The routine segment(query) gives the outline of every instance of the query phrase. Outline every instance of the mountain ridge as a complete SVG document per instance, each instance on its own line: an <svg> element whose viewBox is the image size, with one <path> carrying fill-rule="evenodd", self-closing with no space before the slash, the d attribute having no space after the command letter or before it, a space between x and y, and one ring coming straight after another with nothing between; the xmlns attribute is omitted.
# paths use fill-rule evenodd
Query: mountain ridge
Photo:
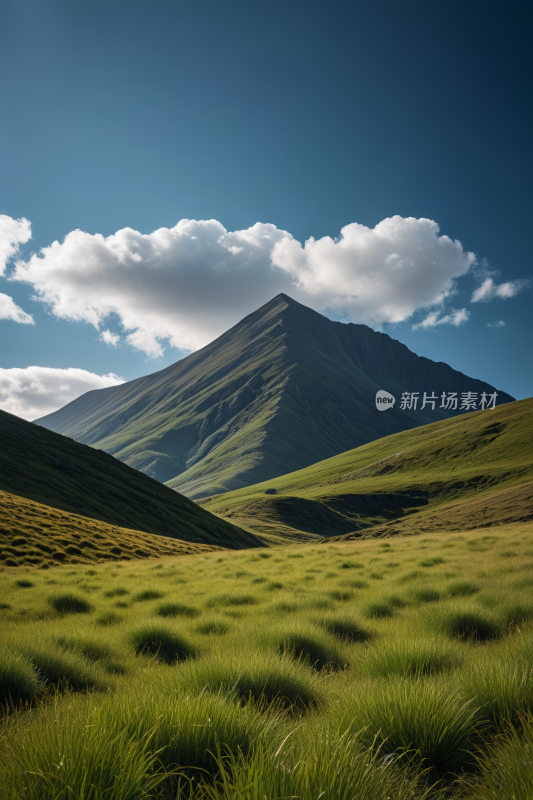
<svg viewBox="0 0 533 800"><path fill-rule="evenodd" d="M374 400L377 389L385 389L398 397L404 391L494 391L494 387L412 353L405 345L362 324L333 322L282 293L249 315L204 348L158 372L115 387L90 392L36 423L108 452L145 473L195 499L238 488L290 472L380 437L454 415L436 408L433 412L393 408L382 414L376 410ZM501 403L514 399L500 392Z"/></svg>

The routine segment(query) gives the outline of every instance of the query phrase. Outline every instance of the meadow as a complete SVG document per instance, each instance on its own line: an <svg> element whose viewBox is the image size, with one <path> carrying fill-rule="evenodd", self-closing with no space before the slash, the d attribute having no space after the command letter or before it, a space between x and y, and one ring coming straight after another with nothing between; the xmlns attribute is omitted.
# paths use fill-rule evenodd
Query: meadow
<svg viewBox="0 0 533 800"><path fill-rule="evenodd" d="M355 800L453 799L520 800L533 797L533 524L529 522L471 531L275 547L37 569L4 567L0 574L0 699L3 711L0 732L0 798L133 800L146 797L206 800L272 800L284 798Z"/></svg>

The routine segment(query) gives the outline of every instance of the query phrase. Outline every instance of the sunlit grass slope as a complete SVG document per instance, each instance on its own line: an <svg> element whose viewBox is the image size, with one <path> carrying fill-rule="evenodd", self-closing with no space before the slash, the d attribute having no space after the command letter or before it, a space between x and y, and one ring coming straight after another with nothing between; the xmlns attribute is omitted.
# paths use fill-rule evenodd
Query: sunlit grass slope
<svg viewBox="0 0 533 800"><path fill-rule="evenodd" d="M274 541L279 534L290 536L303 535L336 536L367 531L381 535L385 530L409 532L436 527L468 528L533 519L533 398L497 407L442 421L386 437L277 479L208 499L202 503L204 507L254 531L266 540Z"/></svg>
<svg viewBox="0 0 533 800"><path fill-rule="evenodd" d="M102 797L124 800L152 797L164 800L280 800L286 798L345 800L530 800L533 794L530 750L533 740L533 522L483 530L381 540L377 539L200 554L38 571L26 569L0 571L0 698L5 716L0 743L0 796L3 800Z"/></svg>
<svg viewBox="0 0 533 800"><path fill-rule="evenodd" d="M197 544L111 525L101 521L84 517L28 500L19 496L0 491L0 565L8 567L31 566L44 569L60 564L94 563L106 560L122 560L208 552L222 549L212 545Z"/></svg>
<svg viewBox="0 0 533 800"><path fill-rule="evenodd" d="M258 546L254 536L207 512L188 499L107 454L4 412L0 410L0 490L21 499L21 510L10 512L9 520L0 517L0 526L5 529L2 537L30 535L28 509L22 506L22 498L115 527L125 528L196 544L205 544L233 548ZM52 535L55 529L52 523L48 529Z"/></svg>

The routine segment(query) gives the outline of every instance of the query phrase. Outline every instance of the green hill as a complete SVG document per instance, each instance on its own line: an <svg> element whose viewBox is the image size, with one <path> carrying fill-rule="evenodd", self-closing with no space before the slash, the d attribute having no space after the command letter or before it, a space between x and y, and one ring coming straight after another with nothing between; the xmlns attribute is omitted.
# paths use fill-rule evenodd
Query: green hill
<svg viewBox="0 0 533 800"><path fill-rule="evenodd" d="M400 343L363 325L345 324L328 319L284 295L279 295L207 346L160 372L117 386L89 392L58 411L36 421L39 425L109 452L117 458L190 497L199 498L269 480L388 435L450 417L455 412L434 408L400 410L401 392L435 393L439 398L442 392L494 392L494 387L461 374L445 364L417 356ZM375 395L382 388L399 399L385 414L376 409ZM500 391L498 401L504 404L514 399Z"/></svg>
<svg viewBox="0 0 533 800"><path fill-rule="evenodd" d="M60 565L91 564L113 561L132 560L204 553L214 551L227 552L218 546L186 542L173 538L145 533L74 514L0 490L0 568L32 567L42 569Z"/></svg>
<svg viewBox="0 0 533 800"><path fill-rule="evenodd" d="M279 478L202 501L204 507L253 531L267 541L338 536L360 536L371 531L373 536L396 532L408 533L441 528L471 528L533 519L533 402L532 398L500 406L493 410L480 411L389 436Z"/></svg>
<svg viewBox="0 0 533 800"><path fill-rule="evenodd" d="M2 444L0 451L0 515L2 528L0 542L7 546L15 538L24 538L33 533L53 535L64 515L53 515L47 521L51 508L77 516L76 526L83 526L80 520L87 519L87 532L96 520L107 525L166 538L179 541L180 547L186 542L196 545L208 545L236 549L259 546L259 542L253 535L211 514L183 496L107 454L76 442L0 410L0 433ZM33 510L23 500L33 501L41 507ZM14 508L18 497L20 508ZM163 544L153 542L156 549ZM33 516L35 525L30 525Z"/></svg>

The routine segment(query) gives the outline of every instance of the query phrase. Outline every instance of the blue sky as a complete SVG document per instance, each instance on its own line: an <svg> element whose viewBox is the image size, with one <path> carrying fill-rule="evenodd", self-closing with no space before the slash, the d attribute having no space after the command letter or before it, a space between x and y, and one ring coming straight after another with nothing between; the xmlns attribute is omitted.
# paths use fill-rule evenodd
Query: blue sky
<svg viewBox="0 0 533 800"><path fill-rule="evenodd" d="M32 235L7 262L0 289L22 312L5 305L1 321L0 406L32 418L107 380L84 377L114 374L127 380L162 368L229 327L281 290L333 317L370 324L407 344L414 351L484 380L519 398L533 395L531 344L533 339L530 242L531 188L530 13L523 1L499 6L485 3L221 2L5 0L0 9L0 50L4 120L0 133L0 215L30 221ZM184 226L176 230L179 220L216 220L221 227ZM393 255L403 265L400 272L381 269ZM428 286L424 285L434 249L439 251ZM433 220L439 229L405 221ZM383 220L399 219L393 233ZM175 233L148 237L159 228ZM138 234L117 235L125 227ZM367 247L370 267L361 260Z"/></svg>

